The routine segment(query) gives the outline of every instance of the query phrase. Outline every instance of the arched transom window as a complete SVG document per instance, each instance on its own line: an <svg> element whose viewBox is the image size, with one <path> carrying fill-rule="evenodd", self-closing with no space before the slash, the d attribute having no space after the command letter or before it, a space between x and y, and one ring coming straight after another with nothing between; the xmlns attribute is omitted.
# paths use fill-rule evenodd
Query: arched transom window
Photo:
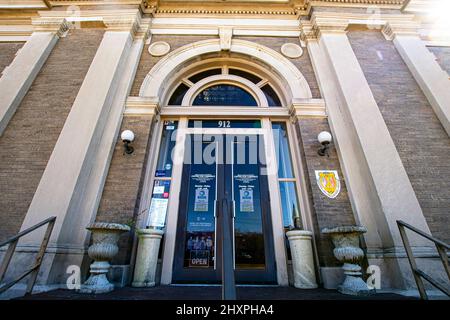
<svg viewBox="0 0 450 320"><path fill-rule="evenodd" d="M269 79L263 77L252 72L233 67L211 67L207 69L195 72L179 81L179 84L173 89L167 104L170 106L224 106L269 107L281 107L282 103L277 91Z"/></svg>

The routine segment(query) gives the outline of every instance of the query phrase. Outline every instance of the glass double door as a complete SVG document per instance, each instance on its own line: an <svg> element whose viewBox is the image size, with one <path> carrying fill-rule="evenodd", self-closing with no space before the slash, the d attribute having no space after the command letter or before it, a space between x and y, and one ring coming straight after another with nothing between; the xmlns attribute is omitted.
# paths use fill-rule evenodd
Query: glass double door
<svg viewBox="0 0 450 320"><path fill-rule="evenodd" d="M225 241L229 241L233 248L233 264L237 283L276 283L276 276L272 229L270 217L270 198L267 179L263 135L243 133L235 130L230 134L225 133L205 134L187 134L184 159L173 270L173 283L221 283L223 257L221 253ZM232 226L232 235L224 236L220 215L229 215Z"/></svg>

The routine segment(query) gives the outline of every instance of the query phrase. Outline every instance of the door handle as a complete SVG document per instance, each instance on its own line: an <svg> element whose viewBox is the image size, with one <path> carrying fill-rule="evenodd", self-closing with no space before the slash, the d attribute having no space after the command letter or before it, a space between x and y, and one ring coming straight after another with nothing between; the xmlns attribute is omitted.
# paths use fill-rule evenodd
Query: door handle
<svg viewBox="0 0 450 320"><path fill-rule="evenodd" d="M219 201L215 200L214 201L214 218L217 218L218 216L218 212L219 214L217 203Z"/></svg>
<svg viewBox="0 0 450 320"><path fill-rule="evenodd" d="M228 212L228 200L226 199L222 199L222 213L225 214Z"/></svg>
<svg viewBox="0 0 450 320"><path fill-rule="evenodd" d="M235 218L235 201L233 200L231 202L230 211L230 215L234 220Z"/></svg>

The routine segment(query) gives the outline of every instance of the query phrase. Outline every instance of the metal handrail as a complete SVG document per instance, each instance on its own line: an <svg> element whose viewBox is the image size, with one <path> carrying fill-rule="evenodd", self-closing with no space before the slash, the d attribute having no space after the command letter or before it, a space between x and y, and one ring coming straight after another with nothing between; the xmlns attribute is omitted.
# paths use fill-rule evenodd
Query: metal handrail
<svg viewBox="0 0 450 320"><path fill-rule="evenodd" d="M25 295L31 294L38 275L39 270L55 223L56 217L53 216L21 232L5 241L0 244L0 248L8 244L9 245L0 267L0 283L3 280L17 245L20 238L28 234L42 226L48 224L47 228L37 255L33 267L23 273L18 277L10 282L0 287L0 294L4 292L31 273L31 276L28 282Z"/></svg>
<svg viewBox="0 0 450 320"><path fill-rule="evenodd" d="M400 220L397 220L397 223L410 266L412 270L414 278L420 294L421 299L426 300L429 298L426 292L422 278L423 278L448 296L450 296L450 291L446 288L440 284L430 276L418 268L406 233L405 228L407 228L434 243L438 252L449 280L450 282L450 273L447 252L450 248L450 246L442 241L437 239L418 229Z"/></svg>

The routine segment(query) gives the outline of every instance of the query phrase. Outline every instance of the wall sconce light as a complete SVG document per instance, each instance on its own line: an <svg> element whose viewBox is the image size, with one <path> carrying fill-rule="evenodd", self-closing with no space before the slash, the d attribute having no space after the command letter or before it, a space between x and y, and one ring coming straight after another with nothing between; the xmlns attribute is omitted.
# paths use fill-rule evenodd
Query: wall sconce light
<svg viewBox="0 0 450 320"><path fill-rule="evenodd" d="M121 138L124 144L125 150L124 152L127 154L131 154L134 152L134 148L131 146L129 144L134 141L135 136L133 132L130 130L124 130L121 134Z"/></svg>
<svg viewBox="0 0 450 320"><path fill-rule="evenodd" d="M329 157L328 152L329 144L331 143L332 139L332 137L330 133L326 131L323 131L318 134L318 140L322 145L322 147L318 150L318 154L321 156L324 156L325 154Z"/></svg>

